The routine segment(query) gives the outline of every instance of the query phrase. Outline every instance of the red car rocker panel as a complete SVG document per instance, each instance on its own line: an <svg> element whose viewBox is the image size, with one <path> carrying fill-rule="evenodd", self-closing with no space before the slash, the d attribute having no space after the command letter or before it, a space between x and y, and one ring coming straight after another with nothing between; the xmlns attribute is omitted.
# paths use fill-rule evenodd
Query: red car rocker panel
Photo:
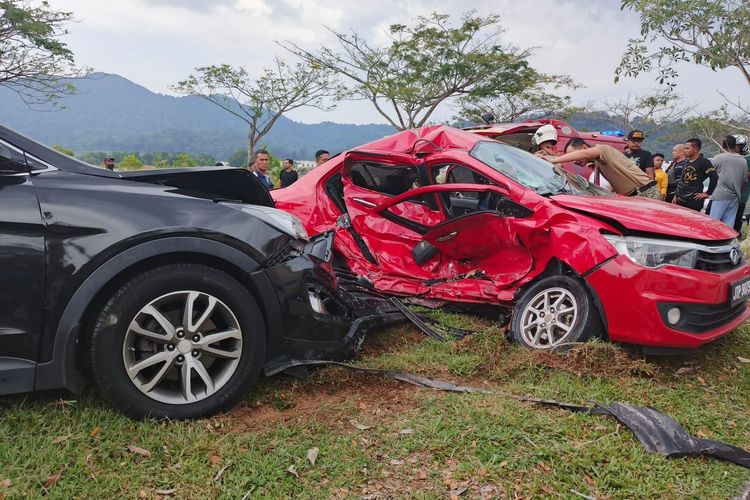
<svg viewBox="0 0 750 500"><path fill-rule="evenodd" d="M334 230L337 260L385 293L454 303L487 304L513 308L510 330L514 339L528 346L543 349L560 348L604 331L614 341L660 347L695 347L726 334L747 319L750 271L743 258L733 229L702 214L681 207L638 197L616 197L588 183L583 177L554 166L522 150L474 133L443 126L437 126L401 132L338 155L308 173L291 187L271 192L277 207L297 215L311 234Z"/></svg>

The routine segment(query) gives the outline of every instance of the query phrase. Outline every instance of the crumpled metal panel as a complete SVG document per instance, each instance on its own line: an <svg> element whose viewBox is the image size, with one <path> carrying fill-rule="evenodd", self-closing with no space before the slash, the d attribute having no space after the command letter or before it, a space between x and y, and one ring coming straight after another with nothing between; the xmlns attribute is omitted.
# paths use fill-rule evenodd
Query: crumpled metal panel
<svg viewBox="0 0 750 500"><path fill-rule="evenodd" d="M702 455L707 455L745 467L750 469L750 452L738 447L718 441L693 437L678 423L672 418L649 407L637 407L624 403L617 402L603 408L632 431L647 451L669 457L676 457Z"/></svg>

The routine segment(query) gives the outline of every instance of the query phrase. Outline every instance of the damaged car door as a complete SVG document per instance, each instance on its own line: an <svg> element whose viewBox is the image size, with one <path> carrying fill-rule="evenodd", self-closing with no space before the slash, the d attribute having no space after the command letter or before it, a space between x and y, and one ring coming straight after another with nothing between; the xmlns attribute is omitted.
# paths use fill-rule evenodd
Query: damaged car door
<svg viewBox="0 0 750 500"><path fill-rule="evenodd" d="M508 190L491 184L438 184L415 189L380 205L376 210L382 218L393 218L401 205L415 199L438 199L445 218L439 222L422 221L422 226L418 231L422 238L412 250L413 260L425 262L438 253L441 270L450 270L449 277L442 273L437 277L460 278L467 275L484 277L496 285L504 287L526 275L534 264L529 250L520 242L514 226L514 219L529 217L533 212L509 199Z"/></svg>
<svg viewBox="0 0 750 500"><path fill-rule="evenodd" d="M402 196L419 187L421 182L418 167L419 160L409 155L381 155L362 152L354 152L347 155L342 175L343 196L347 212L348 223L366 260L373 266L360 262L364 267L379 273L403 276L407 278L428 279L433 277L432 270L411 258L411 250L420 243L426 228L444 221L445 217L438 207L436 200L418 196L410 197L385 216L377 211L378 207ZM354 269L360 273L364 270Z"/></svg>

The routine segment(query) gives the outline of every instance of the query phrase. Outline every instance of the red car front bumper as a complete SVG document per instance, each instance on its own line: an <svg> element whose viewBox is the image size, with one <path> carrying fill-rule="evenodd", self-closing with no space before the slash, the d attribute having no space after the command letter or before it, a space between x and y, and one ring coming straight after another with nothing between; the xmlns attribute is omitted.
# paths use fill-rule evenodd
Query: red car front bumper
<svg viewBox="0 0 750 500"><path fill-rule="evenodd" d="M672 266L666 266L654 269L640 266L624 256L618 256L587 276L587 280L597 294L605 313L608 325L609 337L612 341L650 346L677 348L694 348L723 336L739 326L750 317L750 310L744 301L731 307L729 295L731 284L750 275L750 268L746 263L736 269L719 273L708 272ZM669 325L666 314L673 306L681 309L681 319L673 326Z"/></svg>

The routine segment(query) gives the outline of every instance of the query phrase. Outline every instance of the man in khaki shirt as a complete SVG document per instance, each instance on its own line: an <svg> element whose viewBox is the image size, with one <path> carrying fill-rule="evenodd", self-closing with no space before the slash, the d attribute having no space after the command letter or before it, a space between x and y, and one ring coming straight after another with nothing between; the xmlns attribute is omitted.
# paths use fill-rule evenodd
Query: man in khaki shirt
<svg viewBox="0 0 750 500"><path fill-rule="evenodd" d="M660 194L655 182L649 176L633 163L633 161L611 146L605 145L598 145L591 147L580 138L572 138L565 147L565 154L555 157L544 157L552 163L557 164L568 162L595 162L595 167L610 184L615 193L630 196L640 196L660 200Z"/></svg>

